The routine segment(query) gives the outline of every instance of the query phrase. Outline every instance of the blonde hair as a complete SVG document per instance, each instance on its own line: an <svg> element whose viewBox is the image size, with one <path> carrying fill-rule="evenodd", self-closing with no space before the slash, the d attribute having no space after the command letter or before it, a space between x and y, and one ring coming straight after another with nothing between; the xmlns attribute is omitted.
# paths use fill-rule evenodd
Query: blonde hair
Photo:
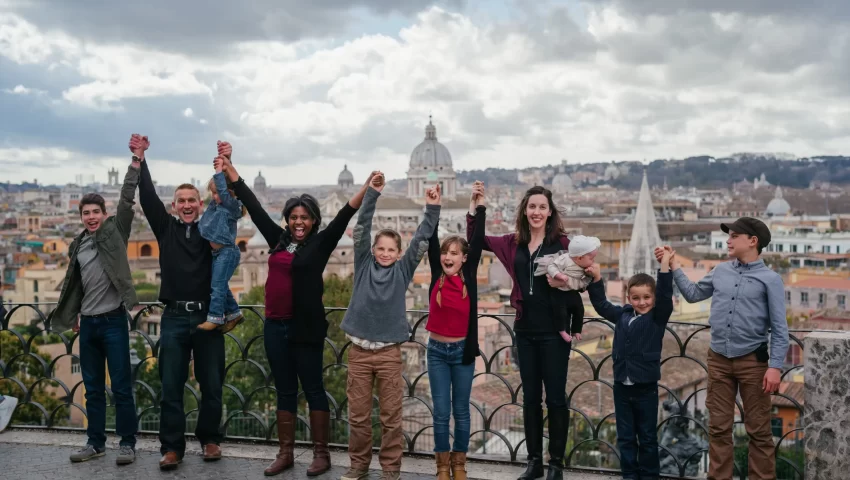
<svg viewBox="0 0 850 480"><path fill-rule="evenodd" d="M212 197L214 193L218 193L215 183L214 178L211 178L207 185L207 189L209 196L208 203L211 203L213 201ZM228 180L227 184L228 188L228 192L235 198L236 197L235 193L231 188L231 184ZM242 204L241 212L241 216L244 217L247 213L247 208Z"/></svg>

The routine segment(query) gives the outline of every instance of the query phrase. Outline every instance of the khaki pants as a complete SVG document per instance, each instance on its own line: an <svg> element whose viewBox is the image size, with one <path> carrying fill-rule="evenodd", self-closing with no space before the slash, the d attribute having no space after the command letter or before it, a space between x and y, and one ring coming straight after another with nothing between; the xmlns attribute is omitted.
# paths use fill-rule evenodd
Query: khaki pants
<svg viewBox="0 0 850 480"><path fill-rule="evenodd" d="M739 389L744 411L743 415L745 427L750 439L748 450L748 479L759 480L772 480L776 478L775 467L775 454L771 428L771 404L770 395L763 392L763 378L768 367L767 362L759 362L754 354L732 359L728 358L709 350L708 359L708 386L706 406L709 411L709 431L710 437L709 458L710 462L708 476L708 480L731 480L733 476L733 462L734 458L732 428L734 420L735 402Z"/></svg>
<svg viewBox="0 0 850 480"><path fill-rule="evenodd" d="M403 446L402 413L403 383L400 345L396 345L375 351L365 349L352 344L349 354L347 389L350 431L349 452L351 467L362 470L368 470L372 456L372 409L373 401L372 392L375 379L377 383L382 433L379 460L383 471L400 471Z"/></svg>

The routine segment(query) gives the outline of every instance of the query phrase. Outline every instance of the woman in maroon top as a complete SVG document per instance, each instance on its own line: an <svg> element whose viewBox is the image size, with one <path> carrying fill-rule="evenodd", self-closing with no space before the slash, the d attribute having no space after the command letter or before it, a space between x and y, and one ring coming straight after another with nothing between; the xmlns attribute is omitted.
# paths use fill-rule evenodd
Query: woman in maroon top
<svg viewBox="0 0 850 480"><path fill-rule="evenodd" d="M566 383L572 336L580 340L580 332L574 332L565 339L560 336L559 331L570 332L570 323L555 307L558 303L555 296L565 292L556 289L564 284L548 277L534 275L536 259L568 248L569 243L558 210L554 204L551 192L544 187L534 186L526 192L517 209L515 233L499 236L485 236L484 249L493 252L503 265L513 280L510 304L517 310L514 326L523 395L523 409L526 449L528 453L528 468L518 480L532 480L543 476L542 455L543 423L542 394L545 386L549 433L549 465L548 480L559 480L563 478L563 466L569 422L569 413L566 395ZM477 234L478 224L473 211L467 218L467 235L470 239Z"/></svg>
<svg viewBox="0 0 850 480"><path fill-rule="evenodd" d="M467 480L465 467L470 435L470 415L469 404L476 358L479 354L477 320L477 271L484 241L485 209L483 205L483 184L475 183L470 209L476 212L476 233L468 243L463 237L449 236L440 244L437 227L430 239L428 255L432 278L430 290L429 315L426 327L430 334L427 350L428 373L433 405L433 420L438 480ZM455 421L454 443L449 451L449 421L452 413Z"/></svg>
<svg viewBox="0 0 850 480"><path fill-rule="evenodd" d="M277 394L277 426L280 448L277 458L264 472L267 476L278 474L294 465L294 441L299 379L310 409L311 434L314 446L313 461L307 472L308 476L320 475L330 469L330 457L328 449L330 411L322 377L323 347L328 325L322 300L323 286L323 272L330 256L354 215L361 204L370 180L378 172L373 172L366 183L337 214L324 230L318 231L321 221L321 213L317 200L306 194L291 198L286 202L282 215L287 224L283 228L271 218L229 161L232 148L227 142L221 142L218 152L228 158L225 171L233 186L236 195L247 209L252 220L269 245L268 274L265 286L266 321L264 325L264 342L266 354L274 377Z"/></svg>

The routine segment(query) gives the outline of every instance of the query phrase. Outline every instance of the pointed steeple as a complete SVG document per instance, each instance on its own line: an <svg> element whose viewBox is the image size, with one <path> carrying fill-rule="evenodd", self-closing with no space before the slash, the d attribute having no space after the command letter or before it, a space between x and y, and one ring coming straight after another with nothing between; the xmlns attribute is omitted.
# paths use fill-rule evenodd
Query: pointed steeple
<svg viewBox="0 0 850 480"><path fill-rule="evenodd" d="M783 199L783 193L781 187L782 186L777 186L776 190L775 191L775 199Z"/></svg>
<svg viewBox="0 0 850 480"><path fill-rule="evenodd" d="M635 213L631 238L627 246L623 248L619 263L620 277L625 280L638 273L644 273L653 274L656 268L656 262L653 251L661 242L654 208L652 202L645 169L639 194L637 207Z"/></svg>

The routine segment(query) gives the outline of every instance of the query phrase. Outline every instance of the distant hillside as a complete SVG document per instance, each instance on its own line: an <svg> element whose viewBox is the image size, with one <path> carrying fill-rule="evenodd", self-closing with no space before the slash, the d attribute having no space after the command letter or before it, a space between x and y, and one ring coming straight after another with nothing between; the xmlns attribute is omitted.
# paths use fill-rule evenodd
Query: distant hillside
<svg viewBox="0 0 850 480"><path fill-rule="evenodd" d="M649 185L660 185L666 180L670 188L680 186L702 188L728 188L731 184L745 180L750 181L764 173L767 181L771 184L794 188L808 188L812 181L836 184L850 184L850 157L840 156L821 156L797 159L788 159L783 155L741 153L728 158L718 158L707 156L690 157L683 160L655 160L646 165ZM613 164L629 173L603 183L627 190L639 190L643 165L639 162L606 162L607 163L572 164L567 166L567 173L584 172L593 172L602 177L606 168ZM551 166L522 169L505 169L491 168L484 170L459 171L457 176L460 183L470 183L476 180L483 180L486 184L517 185L519 171L528 172L538 169L557 171L558 165Z"/></svg>

